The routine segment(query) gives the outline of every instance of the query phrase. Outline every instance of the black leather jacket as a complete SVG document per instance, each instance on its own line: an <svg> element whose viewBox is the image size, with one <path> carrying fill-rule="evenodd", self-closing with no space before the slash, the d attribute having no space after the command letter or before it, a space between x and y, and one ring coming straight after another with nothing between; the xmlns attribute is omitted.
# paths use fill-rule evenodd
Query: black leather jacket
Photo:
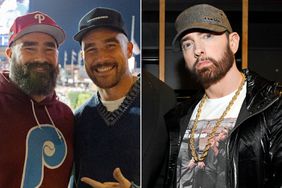
<svg viewBox="0 0 282 188"><path fill-rule="evenodd" d="M244 70L247 80L247 95L244 101L234 128L231 132L228 138L226 152L227 150L227 180L228 188L278 188L282 187L282 112L281 89L278 83L267 81L256 74L248 70ZM168 127L170 140L170 152L167 172L166 187L176 187L176 169L177 159L182 139L193 111L195 107L204 94L202 94L190 100L182 103L166 114L165 118Z"/></svg>

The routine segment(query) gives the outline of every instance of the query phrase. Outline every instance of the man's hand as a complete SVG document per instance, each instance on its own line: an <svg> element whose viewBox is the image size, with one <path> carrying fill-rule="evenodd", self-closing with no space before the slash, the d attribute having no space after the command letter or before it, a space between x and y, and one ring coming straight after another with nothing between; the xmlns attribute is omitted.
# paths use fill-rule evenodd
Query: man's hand
<svg viewBox="0 0 282 188"><path fill-rule="evenodd" d="M131 182L122 175L124 174L122 174L120 169L118 168L116 168L113 173L113 175L115 179L116 180L117 180L120 185L120 188L130 188L131 184Z"/></svg>
<svg viewBox="0 0 282 188"><path fill-rule="evenodd" d="M130 188L131 184L122 174L120 169L118 168L116 168L113 172L113 176L117 182L106 182L102 183L97 181L90 178L85 177L81 178L81 181L88 184L89 185L94 188Z"/></svg>
<svg viewBox="0 0 282 188"><path fill-rule="evenodd" d="M205 167L205 163L201 161L202 162L198 162L197 165L200 169L204 169Z"/></svg>
<svg viewBox="0 0 282 188"><path fill-rule="evenodd" d="M189 171L190 170L194 168L197 164L197 162L196 164L193 158L189 161L188 166Z"/></svg>

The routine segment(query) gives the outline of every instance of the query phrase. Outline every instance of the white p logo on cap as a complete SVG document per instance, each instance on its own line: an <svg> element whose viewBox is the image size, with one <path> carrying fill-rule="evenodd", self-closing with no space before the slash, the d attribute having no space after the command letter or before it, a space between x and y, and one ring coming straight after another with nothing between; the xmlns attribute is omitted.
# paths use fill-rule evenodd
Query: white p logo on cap
<svg viewBox="0 0 282 188"><path fill-rule="evenodd" d="M42 14L36 14L35 13L34 18L37 19L39 24L41 24L42 21L45 20L45 16Z"/></svg>

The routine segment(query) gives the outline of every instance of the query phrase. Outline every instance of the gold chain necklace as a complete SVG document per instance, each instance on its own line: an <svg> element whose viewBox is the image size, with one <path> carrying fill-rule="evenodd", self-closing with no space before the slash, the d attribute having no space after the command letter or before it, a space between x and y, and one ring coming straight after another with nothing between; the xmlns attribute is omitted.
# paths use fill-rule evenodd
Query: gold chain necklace
<svg viewBox="0 0 282 188"><path fill-rule="evenodd" d="M246 79L244 74L242 72L242 80L239 87L232 98L225 110L218 120L217 119L216 123L211 132L208 136L208 142L205 147L201 156L199 156L196 152L194 140L195 131L197 127L201 112L205 102L207 98L206 93L201 100L197 111L196 118L193 125L191 132L190 141L189 146L190 144L191 152L192 156L195 162L199 162L204 160L208 153L208 151L211 145L211 141L215 135L215 134L217 130L224 118L231 108L238 97L243 87L245 80Z"/></svg>

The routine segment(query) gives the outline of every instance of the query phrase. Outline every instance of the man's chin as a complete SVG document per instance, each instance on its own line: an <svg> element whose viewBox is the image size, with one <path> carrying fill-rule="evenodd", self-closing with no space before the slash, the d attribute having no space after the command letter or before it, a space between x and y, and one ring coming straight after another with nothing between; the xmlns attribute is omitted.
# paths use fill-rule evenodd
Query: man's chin
<svg viewBox="0 0 282 188"><path fill-rule="evenodd" d="M113 81L101 80L92 79L93 83L98 87L102 89L108 89L112 88L116 86L118 82L117 81Z"/></svg>

